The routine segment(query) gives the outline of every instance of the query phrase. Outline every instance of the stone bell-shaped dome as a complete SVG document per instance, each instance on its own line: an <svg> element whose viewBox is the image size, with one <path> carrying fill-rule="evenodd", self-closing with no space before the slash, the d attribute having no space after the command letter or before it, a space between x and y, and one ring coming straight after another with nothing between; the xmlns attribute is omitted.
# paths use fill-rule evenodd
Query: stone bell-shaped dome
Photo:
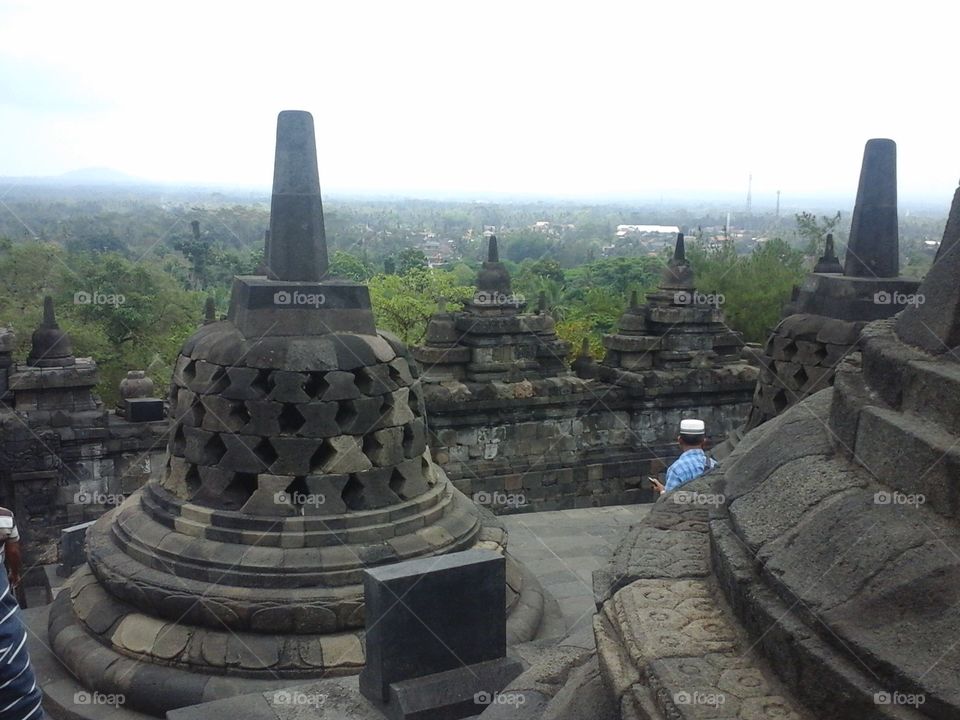
<svg viewBox="0 0 960 720"><path fill-rule="evenodd" d="M366 567L466 549L485 539L477 507L453 487L430 457L416 366L402 341L376 329L366 286L329 278L312 117L306 112L282 112L279 118L266 276L236 277L227 320L209 319L184 343L174 370L170 400L173 422L163 479L152 481L88 531L88 567L73 578L73 591L60 594L51 613L50 638L57 655L87 684L103 692L123 692L130 706L155 713L239 691L224 676L244 676L244 693L280 679L354 673L363 665L362 629L364 624L362 571ZM83 649L108 655L92 668Z"/></svg>

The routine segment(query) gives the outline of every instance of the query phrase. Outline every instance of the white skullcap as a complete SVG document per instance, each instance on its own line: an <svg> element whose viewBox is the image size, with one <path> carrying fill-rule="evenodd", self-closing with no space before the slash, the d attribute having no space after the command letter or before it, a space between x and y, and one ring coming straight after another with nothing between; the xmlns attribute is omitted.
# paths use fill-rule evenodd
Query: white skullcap
<svg viewBox="0 0 960 720"><path fill-rule="evenodd" d="M703 421L698 419L682 419L680 425L680 434L685 435L701 435L705 434L705 425Z"/></svg>

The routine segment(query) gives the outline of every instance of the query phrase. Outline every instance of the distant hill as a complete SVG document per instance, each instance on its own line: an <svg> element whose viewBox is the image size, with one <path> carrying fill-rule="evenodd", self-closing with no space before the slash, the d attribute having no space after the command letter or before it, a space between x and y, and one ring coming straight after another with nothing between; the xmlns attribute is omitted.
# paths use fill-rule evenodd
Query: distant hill
<svg viewBox="0 0 960 720"><path fill-rule="evenodd" d="M48 179L61 182L81 184L107 184L111 185L122 184L145 184L145 181L112 168L104 167L89 167L70 171Z"/></svg>

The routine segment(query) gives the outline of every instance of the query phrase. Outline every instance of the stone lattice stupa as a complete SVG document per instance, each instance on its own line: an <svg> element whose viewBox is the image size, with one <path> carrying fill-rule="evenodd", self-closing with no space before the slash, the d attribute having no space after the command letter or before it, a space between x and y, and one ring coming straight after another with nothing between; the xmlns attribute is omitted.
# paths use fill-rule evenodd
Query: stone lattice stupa
<svg viewBox="0 0 960 720"><path fill-rule="evenodd" d="M159 715L171 709L319 677L357 673L364 664L363 568L478 547L503 551L505 536L501 528L484 526L486 515L452 486L427 449L425 415L415 365L402 341L376 329L366 286L329 278L313 123L309 112L280 113L265 276L236 277L227 320L206 322L184 344L175 366L170 399L173 420L166 467L160 480L152 481L88 532L88 562L51 607L48 640L61 661L87 688L126 696L126 708ZM506 602L511 612L507 635L513 640L530 640L539 622L543 595L522 587L527 576L508 556Z"/></svg>

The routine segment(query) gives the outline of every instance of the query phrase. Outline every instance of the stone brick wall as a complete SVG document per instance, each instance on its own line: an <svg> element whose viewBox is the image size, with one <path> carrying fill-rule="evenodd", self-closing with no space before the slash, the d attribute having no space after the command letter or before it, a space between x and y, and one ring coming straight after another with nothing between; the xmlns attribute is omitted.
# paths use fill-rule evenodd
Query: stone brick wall
<svg viewBox="0 0 960 720"><path fill-rule="evenodd" d="M56 559L56 544L61 528L98 518L162 469L168 430L168 421L131 423L108 411L91 392L97 379L96 364L80 357L73 366L41 368L11 364L4 372L8 390L0 399L0 504L14 510L29 558L51 562Z"/></svg>
<svg viewBox="0 0 960 720"><path fill-rule="evenodd" d="M645 480L677 457L676 435L681 417L702 417L719 443L729 430L743 423L750 408L751 382L746 382L736 391L723 395L675 392L666 397L643 397L637 390L570 376L518 383L504 383L424 385L430 444L435 459L459 489L479 503L501 514L652 501L655 497Z"/></svg>

